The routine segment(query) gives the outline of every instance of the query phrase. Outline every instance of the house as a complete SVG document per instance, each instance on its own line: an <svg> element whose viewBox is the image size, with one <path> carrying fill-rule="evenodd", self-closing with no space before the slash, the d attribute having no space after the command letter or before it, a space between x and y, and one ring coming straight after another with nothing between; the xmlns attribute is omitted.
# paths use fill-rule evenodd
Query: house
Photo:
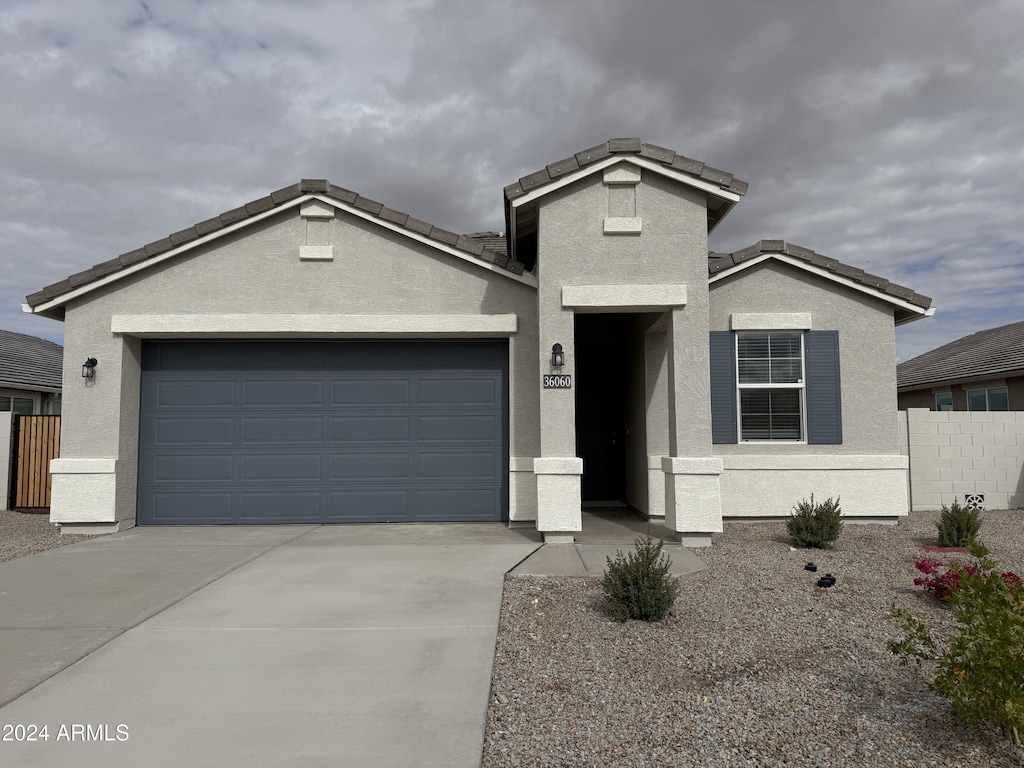
<svg viewBox="0 0 1024 768"><path fill-rule="evenodd" d="M1024 411L1024 320L966 336L899 364L897 368L898 400L900 410L911 408L927 408L931 410L984 411Z"/></svg>
<svg viewBox="0 0 1024 768"><path fill-rule="evenodd" d="M786 516L801 497L841 495L845 515L871 521L907 514L907 458L898 454L894 326L930 314L930 298L798 246L768 239L732 254L708 253L707 238L748 190L734 175L638 139L615 139L551 164L504 188L505 231L457 235L323 180L305 180L74 275L27 297L26 311L66 322L65 420L61 458L53 463L52 520L68 531L114 531L137 524L326 523L389 521L498 521L540 529L548 541L572 541L585 503L619 502L666 523L688 545L707 545L726 517ZM94 358L93 379L82 379L80 366Z"/></svg>
<svg viewBox="0 0 1024 768"><path fill-rule="evenodd" d="M13 415L61 414L62 362L63 350L61 346L45 339L0 329L0 509L7 509L10 490L10 460L12 455Z"/></svg>

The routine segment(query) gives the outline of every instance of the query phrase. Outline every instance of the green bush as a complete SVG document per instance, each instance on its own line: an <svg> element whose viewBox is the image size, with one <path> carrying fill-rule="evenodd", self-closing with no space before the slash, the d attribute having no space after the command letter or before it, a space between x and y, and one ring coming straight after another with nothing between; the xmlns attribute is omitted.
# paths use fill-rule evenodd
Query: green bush
<svg viewBox="0 0 1024 768"><path fill-rule="evenodd" d="M944 650L925 626L907 611L892 604L889 615L904 631L904 640L887 642L888 650L901 657L903 666L912 658L920 669L924 661L935 663L935 678L928 685L931 690L951 700L953 711L966 722L975 726L985 722L1000 726L1015 746L1021 746L1021 735L1024 731L1024 584L1013 574L1000 572L981 542L971 542L971 553L977 562L969 565L953 564L959 588L946 597L959 628Z"/></svg>
<svg viewBox="0 0 1024 768"><path fill-rule="evenodd" d="M663 619L671 608L679 592L678 580L670 574L671 561L663 551L663 543L637 537L634 550L626 554L618 552L615 558L607 557L607 567L601 583L604 595L606 609L613 619L620 622L633 619L651 622Z"/></svg>
<svg viewBox="0 0 1024 768"><path fill-rule="evenodd" d="M792 515L787 521L787 530L795 545L802 548L830 548L842 531L841 511L838 497L834 500L830 497L825 503L815 504L813 493L809 502L805 499L795 506Z"/></svg>
<svg viewBox="0 0 1024 768"><path fill-rule="evenodd" d="M968 545L977 535L982 522L976 509L969 507L962 507L955 499L951 507L942 506L940 519L937 523L939 546L944 547L963 547Z"/></svg>

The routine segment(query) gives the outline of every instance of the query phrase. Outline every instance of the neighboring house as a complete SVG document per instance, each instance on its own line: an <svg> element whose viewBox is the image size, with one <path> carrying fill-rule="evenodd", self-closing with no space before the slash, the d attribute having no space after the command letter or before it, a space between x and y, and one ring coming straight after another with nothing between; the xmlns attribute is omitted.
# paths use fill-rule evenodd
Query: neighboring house
<svg viewBox="0 0 1024 768"><path fill-rule="evenodd" d="M10 487L10 461L12 454L12 416L19 415L61 414L62 362L63 348L59 345L44 339L0 329L0 509L7 509Z"/></svg>
<svg viewBox="0 0 1024 768"><path fill-rule="evenodd" d="M61 414L62 367L63 349L60 345L44 339L0 329L0 412L11 412L24 415Z"/></svg>
<svg viewBox="0 0 1024 768"><path fill-rule="evenodd" d="M931 410L984 411L1024 411L1024 320L966 336L899 364L897 369L898 400L900 409L927 408Z"/></svg>
<svg viewBox="0 0 1024 768"><path fill-rule="evenodd" d="M27 298L26 311L65 321L67 358L62 455L55 463L51 519L72 531L112 531L138 524L300 523L398 521L499 521L537 527L549 541L572 540L586 503L621 502L666 523L688 544L708 544L725 517L786 516L801 497L841 495L844 514L871 520L907 514L907 459L898 453L894 325L930 315L930 298L798 246L768 239L732 254L708 254L707 238L748 189L731 174L637 139L617 139L553 163L505 188L505 231L461 235L436 227L323 180L305 180L65 279ZM83 381L79 367L95 357L95 378Z"/></svg>

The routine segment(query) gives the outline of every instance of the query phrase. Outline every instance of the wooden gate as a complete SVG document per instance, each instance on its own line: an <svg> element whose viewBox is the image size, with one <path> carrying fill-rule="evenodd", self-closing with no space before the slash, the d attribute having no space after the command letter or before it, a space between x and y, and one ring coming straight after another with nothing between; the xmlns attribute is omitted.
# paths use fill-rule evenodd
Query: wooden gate
<svg viewBox="0 0 1024 768"><path fill-rule="evenodd" d="M11 503L11 509L49 508L50 504L51 478L49 467L50 460L59 456L60 433L60 416L29 416L21 415L15 417L12 439L14 453L12 465L13 469Z"/></svg>

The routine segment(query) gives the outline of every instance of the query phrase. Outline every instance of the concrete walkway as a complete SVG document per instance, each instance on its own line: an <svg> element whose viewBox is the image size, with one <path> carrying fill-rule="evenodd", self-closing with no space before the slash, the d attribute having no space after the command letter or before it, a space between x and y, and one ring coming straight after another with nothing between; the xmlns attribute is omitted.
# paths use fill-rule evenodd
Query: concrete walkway
<svg viewBox="0 0 1024 768"><path fill-rule="evenodd" d="M0 565L0 703L0 723L47 726L49 741L0 742L0 766L250 766L255 765L352 766L479 766L503 575L539 547L535 532L511 531L499 525L379 526L136 529Z"/></svg>

